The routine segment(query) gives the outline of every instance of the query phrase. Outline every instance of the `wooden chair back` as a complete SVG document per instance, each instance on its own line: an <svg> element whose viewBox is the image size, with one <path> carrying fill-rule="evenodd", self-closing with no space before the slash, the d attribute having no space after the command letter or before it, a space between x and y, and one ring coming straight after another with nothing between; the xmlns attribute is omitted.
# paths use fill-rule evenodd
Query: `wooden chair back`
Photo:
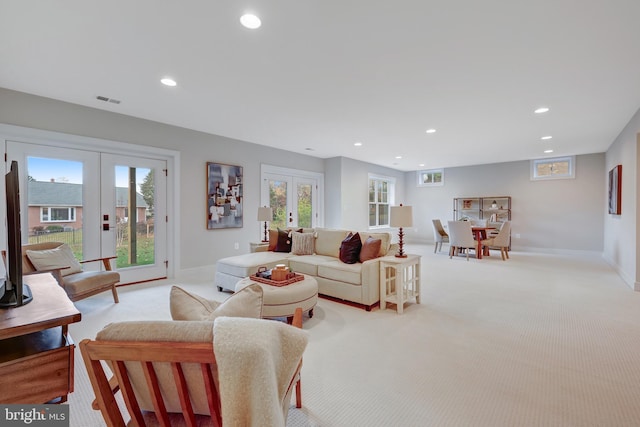
<svg viewBox="0 0 640 427"><path fill-rule="evenodd" d="M216 374L217 370L213 342L166 342L134 341L97 341L85 339L79 345L96 399L92 408L100 410L107 426L122 427L126 425L126 419L116 401L115 394L119 389L133 425L146 426L150 416L143 411L135 391L132 371L134 366L142 370L146 383L146 390L154 408L152 416L154 423L169 427L174 425L176 413L168 413L163 395L159 377L166 374L166 364L163 368L158 362L169 364L179 401L182 414L180 422L193 427L203 425L202 415L197 415L193 406L194 396L190 396L190 390L202 390L203 383L209 412L210 424L216 427L222 427L221 404ZM296 407L301 408L301 394L300 373L301 361L289 385L289 395L295 384L296 392ZM197 387L188 384L187 377L193 381L193 364L199 365L200 378ZM294 314L293 325L302 328L302 311L299 307ZM115 374L108 380L105 370L105 362ZM162 374L157 371L164 368Z"/></svg>

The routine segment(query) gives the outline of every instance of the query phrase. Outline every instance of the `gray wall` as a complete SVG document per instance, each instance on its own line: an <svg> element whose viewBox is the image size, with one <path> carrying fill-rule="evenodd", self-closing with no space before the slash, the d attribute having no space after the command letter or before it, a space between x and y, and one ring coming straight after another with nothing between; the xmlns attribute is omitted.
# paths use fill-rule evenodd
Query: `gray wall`
<svg viewBox="0 0 640 427"><path fill-rule="evenodd" d="M176 150L181 152L181 174L180 178L181 198L180 221L181 268L186 268L213 265L218 258L247 252L251 241L261 240L260 223L255 219L260 197L260 163L319 172L324 172L324 160L218 136L67 103L0 88L0 123L20 126ZM206 230L205 216L207 211L206 206L205 170L207 160L244 166L245 195L244 206L244 225L242 229ZM234 249L235 242L239 242L239 250Z"/></svg>
<svg viewBox="0 0 640 427"><path fill-rule="evenodd" d="M603 209L605 238L603 256L615 268L628 285L636 290L640 290L640 279L637 266L640 265L640 255L637 250L640 230L637 225L639 181L637 166L640 159L640 154L638 148L640 141L640 109L630 121L613 143L606 154L606 165L605 169L607 172L617 165L622 165L622 204L621 215L609 215L607 209ZM607 181L603 180L603 191L606 195L608 191Z"/></svg>
<svg viewBox="0 0 640 427"><path fill-rule="evenodd" d="M603 206L607 205L602 189L605 173L605 153L576 156L576 179L530 181L530 161L510 162L445 169L445 185L440 187L418 187L416 173L405 173L407 201L414 206L414 228L407 231L407 241L433 242L431 219L438 218L444 222L453 219L453 197L512 196L512 249L544 250L548 251L563 250L603 251ZM521 238L514 238L518 233Z"/></svg>

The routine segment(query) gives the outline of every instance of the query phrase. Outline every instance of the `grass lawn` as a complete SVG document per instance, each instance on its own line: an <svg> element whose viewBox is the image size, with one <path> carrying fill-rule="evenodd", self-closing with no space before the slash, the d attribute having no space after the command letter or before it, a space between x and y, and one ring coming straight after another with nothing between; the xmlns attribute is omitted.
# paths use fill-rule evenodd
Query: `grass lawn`
<svg viewBox="0 0 640 427"><path fill-rule="evenodd" d="M134 265L129 262L129 247L128 242L116 246L116 268L123 268L135 265L147 265L155 263L154 243L154 239L153 235L147 236L146 233L137 237L137 261ZM41 234L33 236L29 236L28 243L30 244L48 242L63 242L68 244L71 248L77 260L83 260L82 243L82 230L76 230L74 231L67 231Z"/></svg>

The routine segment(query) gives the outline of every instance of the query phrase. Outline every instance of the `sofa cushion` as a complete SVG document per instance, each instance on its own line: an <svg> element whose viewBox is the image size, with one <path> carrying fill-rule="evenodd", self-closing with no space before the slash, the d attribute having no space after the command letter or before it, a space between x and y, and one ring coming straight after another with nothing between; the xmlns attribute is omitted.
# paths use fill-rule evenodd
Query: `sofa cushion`
<svg viewBox="0 0 640 427"><path fill-rule="evenodd" d="M314 255L295 256L289 259L289 265L290 271L307 275L316 276L318 275L317 269L318 265L328 262L337 260L333 257L323 255L319 255Z"/></svg>
<svg viewBox="0 0 640 427"><path fill-rule="evenodd" d="M347 230L317 229L316 232L317 235L315 245L315 253L319 255L324 255L331 256L335 258L339 258L339 254L341 243L348 234Z"/></svg>
<svg viewBox="0 0 640 427"><path fill-rule="evenodd" d="M358 263L354 264L346 264L337 259L324 263L318 265L318 277L349 283L355 285L361 285L361 276L362 264Z"/></svg>
<svg viewBox="0 0 640 427"><path fill-rule="evenodd" d="M368 260L376 258L380 256L380 248L382 243L381 239L375 239L371 237L368 237L363 244L361 249L359 258L360 262L364 262Z"/></svg>
<svg viewBox="0 0 640 427"><path fill-rule="evenodd" d="M291 252L295 255L312 255L314 252L314 246L315 240L314 233L309 233L293 232L291 238L292 236L292 247Z"/></svg>
<svg viewBox="0 0 640 427"><path fill-rule="evenodd" d="M378 257L384 256L388 253L391 243L391 238L392 238L391 234L386 232L378 233L362 232L364 233L360 233L363 245L369 236L374 239L381 239L381 245L378 253Z"/></svg>
<svg viewBox="0 0 640 427"><path fill-rule="evenodd" d="M40 271L45 270L50 270L58 268L63 268L61 271L62 276L66 276L72 274L82 271L82 266L76 259L70 247L66 244L63 244L54 249L36 250L26 250L26 254L36 270Z"/></svg>
<svg viewBox="0 0 640 427"><path fill-rule="evenodd" d="M361 239L359 233L354 233L356 234L350 233L348 235L342 242L339 253L339 259L343 262L347 264L353 264L358 262L359 258L360 252L362 245Z"/></svg>
<svg viewBox="0 0 640 427"><path fill-rule="evenodd" d="M263 266L269 269L273 268L276 264L287 263L287 259L292 256L288 253L268 252L255 252L219 259L216 264L216 272L224 273L241 278L249 276L256 273L259 267Z"/></svg>
<svg viewBox="0 0 640 427"><path fill-rule="evenodd" d="M235 293L221 303L214 301L210 301L197 295L192 294L177 286L173 286L170 293L170 307L171 315L173 320L213 320L218 317L224 316L233 317L262 318L263 296L263 289L257 284L252 284Z"/></svg>

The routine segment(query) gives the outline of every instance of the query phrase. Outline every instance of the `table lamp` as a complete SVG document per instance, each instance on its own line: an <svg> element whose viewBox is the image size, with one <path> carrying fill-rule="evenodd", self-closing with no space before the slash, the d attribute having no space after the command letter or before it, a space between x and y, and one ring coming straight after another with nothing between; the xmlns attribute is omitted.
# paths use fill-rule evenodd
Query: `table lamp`
<svg viewBox="0 0 640 427"><path fill-rule="evenodd" d="M273 212L271 207L265 207L267 206L263 207L259 207L258 209L257 220L260 221L264 221L264 237L262 241L263 242L267 242L268 240L267 227L267 222L273 220Z"/></svg>
<svg viewBox="0 0 640 427"><path fill-rule="evenodd" d="M390 227L399 227L399 251L395 256L399 258L405 258L408 256L404 253L403 246L404 245L403 240L404 236L403 227L412 227L412 206L404 206L401 204L398 206L392 206L390 209Z"/></svg>

